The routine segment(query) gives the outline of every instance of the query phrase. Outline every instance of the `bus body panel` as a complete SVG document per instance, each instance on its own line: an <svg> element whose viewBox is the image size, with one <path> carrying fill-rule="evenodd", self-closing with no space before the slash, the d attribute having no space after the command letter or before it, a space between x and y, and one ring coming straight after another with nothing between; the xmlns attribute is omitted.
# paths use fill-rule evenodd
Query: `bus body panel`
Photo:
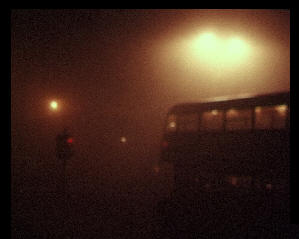
<svg viewBox="0 0 299 239"><path fill-rule="evenodd" d="M198 125L200 125L203 112L214 110L220 110L224 112L223 125L219 130L211 131L204 131L199 128L193 131L187 132L181 132L177 129L172 132L164 132L163 141L166 142L167 147L162 147L161 156L161 160L174 163L176 189L192 192L203 190L218 190L232 188L245 188L267 190L288 190L289 166L289 93L281 93L250 98L215 102L182 104L174 106L169 112L167 116L185 114L197 114L199 119ZM256 117L255 108L264 107L281 106L287 106L288 113L286 117L284 127L271 129L254 129ZM250 110L252 118L252 127L245 130L226 130L227 111L232 108L240 110L245 109Z"/></svg>

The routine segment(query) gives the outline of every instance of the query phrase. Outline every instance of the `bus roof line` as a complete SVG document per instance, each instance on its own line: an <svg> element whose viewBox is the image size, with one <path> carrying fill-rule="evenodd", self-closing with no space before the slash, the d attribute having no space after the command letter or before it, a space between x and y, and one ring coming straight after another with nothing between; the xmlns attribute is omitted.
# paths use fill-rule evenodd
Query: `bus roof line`
<svg viewBox="0 0 299 239"><path fill-rule="evenodd" d="M271 93L254 94L250 93L244 93L233 95L219 96L215 97L205 98L201 101L199 101L203 103L208 102L216 102L223 101L236 100L240 99L255 98L266 96L274 95L279 94L285 94L290 92L273 92Z"/></svg>
<svg viewBox="0 0 299 239"><path fill-rule="evenodd" d="M247 100L256 99L260 98L261 99L264 97L274 97L280 95L286 95L286 96L290 94L290 92L275 92L277 93L265 94L255 94L257 95L251 94L242 94L236 95L233 97L224 96L222 97L214 97L209 100L206 97L205 101L191 102L185 102L179 103L173 106L170 111L183 107L188 106L194 105L195 106L199 105L208 104L219 103L219 104L232 101Z"/></svg>

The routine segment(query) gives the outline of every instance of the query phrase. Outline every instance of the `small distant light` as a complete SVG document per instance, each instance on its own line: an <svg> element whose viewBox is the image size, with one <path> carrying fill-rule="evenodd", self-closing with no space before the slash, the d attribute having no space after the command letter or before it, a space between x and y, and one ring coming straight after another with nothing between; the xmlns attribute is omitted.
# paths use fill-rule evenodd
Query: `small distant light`
<svg viewBox="0 0 299 239"><path fill-rule="evenodd" d="M126 137L121 137L120 141L122 142L120 143L126 143L127 141Z"/></svg>
<svg viewBox="0 0 299 239"><path fill-rule="evenodd" d="M237 180L238 182L237 177L231 177L231 184L235 186L237 185Z"/></svg>
<svg viewBox="0 0 299 239"><path fill-rule="evenodd" d="M167 128L168 130L173 132L174 131L176 130L176 125L177 127L176 122L172 121L170 123L169 121Z"/></svg>
<svg viewBox="0 0 299 239"><path fill-rule="evenodd" d="M169 114L167 121L167 130L172 131L172 132L175 131L177 126L176 121L177 118L176 115L172 115L174 114L170 115Z"/></svg>
<svg viewBox="0 0 299 239"><path fill-rule="evenodd" d="M153 169L155 173L159 173L160 171L160 167L159 166L155 166Z"/></svg>
<svg viewBox="0 0 299 239"><path fill-rule="evenodd" d="M170 128L175 128L176 127L176 123L174 122L170 122L169 125Z"/></svg>
<svg viewBox="0 0 299 239"><path fill-rule="evenodd" d="M267 190L271 190L272 188L272 184L266 184L266 188Z"/></svg>

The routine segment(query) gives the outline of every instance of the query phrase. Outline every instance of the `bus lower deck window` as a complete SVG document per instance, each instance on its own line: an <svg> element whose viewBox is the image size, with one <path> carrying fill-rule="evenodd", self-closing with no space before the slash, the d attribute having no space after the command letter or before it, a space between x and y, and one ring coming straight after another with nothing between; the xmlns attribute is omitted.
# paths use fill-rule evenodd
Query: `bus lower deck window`
<svg viewBox="0 0 299 239"><path fill-rule="evenodd" d="M198 114L194 113L190 113L188 114L184 114L178 115L178 130L179 132L194 131L198 131L199 125L199 118Z"/></svg>

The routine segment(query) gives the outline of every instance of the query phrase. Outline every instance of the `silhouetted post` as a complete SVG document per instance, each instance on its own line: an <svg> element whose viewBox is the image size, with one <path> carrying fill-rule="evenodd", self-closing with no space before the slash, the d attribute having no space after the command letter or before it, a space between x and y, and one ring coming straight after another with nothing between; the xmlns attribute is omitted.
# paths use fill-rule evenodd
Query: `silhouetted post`
<svg viewBox="0 0 299 239"><path fill-rule="evenodd" d="M66 230L66 225L68 217L68 203L67 182L67 172L66 174L67 166L67 161L70 160L73 155L73 137L68 133L67 129L64 129L63 132L56 137L56 156L62 165L62 186L62 192L60 192L63 196L63 207L64 215L63 220L64 230Z"/></svg>

